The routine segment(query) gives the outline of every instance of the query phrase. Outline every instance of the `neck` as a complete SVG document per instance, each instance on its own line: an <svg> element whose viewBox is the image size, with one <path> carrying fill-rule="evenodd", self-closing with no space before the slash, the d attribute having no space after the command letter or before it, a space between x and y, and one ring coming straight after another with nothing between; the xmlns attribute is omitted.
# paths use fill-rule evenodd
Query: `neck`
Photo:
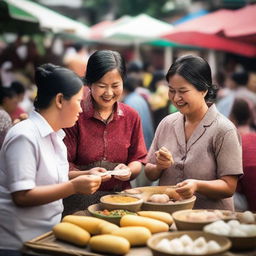
<svg viewBox="0 0 256 256"><path fill-rule="evenodd" d="M58 121L58 115L55 114L55 111L52 111L48 109L45 110L42 110L38 111L44 118L47 121L54 131L57 131L62 128L60 126L59 128Z"/></svg>
<svg viewBox="0 0 256 256"><path fill-rule="evenodd" d="M185 118L186 122L192 123L193 125L193 123L197 123L201 121L205 115L208 109L208 107L206 103L199 109L199 110L195 112L190 114L191 115L186 115Z"/></svg>

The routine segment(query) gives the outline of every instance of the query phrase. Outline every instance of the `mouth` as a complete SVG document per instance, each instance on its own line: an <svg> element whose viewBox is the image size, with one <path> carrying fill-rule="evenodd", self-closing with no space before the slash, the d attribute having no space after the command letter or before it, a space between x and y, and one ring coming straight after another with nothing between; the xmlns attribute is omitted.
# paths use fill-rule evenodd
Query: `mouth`
<svg viewBox="0 0 256 256"><path fill-rule="evenodd" d="M187 103L183 102L178 102L174 104L179 108L181 108L187 105Z"/></svg>
<svg viewBox="0 0 256 256"><path fill-rule="evenodd" d="M102 99L104 102L108 102L112 101L114 97L108 98L101 97L103 98Z"/></svg>

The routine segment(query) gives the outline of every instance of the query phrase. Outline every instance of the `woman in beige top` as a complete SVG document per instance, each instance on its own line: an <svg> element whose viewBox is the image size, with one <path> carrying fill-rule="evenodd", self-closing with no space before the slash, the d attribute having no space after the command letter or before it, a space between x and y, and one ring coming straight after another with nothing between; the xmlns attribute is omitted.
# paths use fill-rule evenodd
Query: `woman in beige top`
<svg viewBox="0 0 256 256"><path fill-rule="evenodd" d="M218 112L214 104L211 103L216 95L216 89L212 84L211 71L208 63L200 57L189 55L178 58L170 68L166 76L169 86L169 97L172 103L179 111L164 118L159 125L149 152L147 162L145 169L146 176L151 180L155 180L159 179L159 185L177 185L177 191L182 198L188 198L195 194L197 197L195 208L227 209L234 210L232 196L236 188L238 176L242 174L242 157L240 141L235 126L226 118Z"/></svg>

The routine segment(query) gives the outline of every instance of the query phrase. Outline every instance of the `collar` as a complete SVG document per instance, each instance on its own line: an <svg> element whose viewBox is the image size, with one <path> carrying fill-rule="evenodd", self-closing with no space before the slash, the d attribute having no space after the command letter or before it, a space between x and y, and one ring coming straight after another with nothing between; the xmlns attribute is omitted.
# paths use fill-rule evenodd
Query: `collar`
<svg viewBox="0 0 256 256"><path fill-rule="evenodd" d="M32 111L29 118L36 126L39 132L42 137L45 137L53 133L54 133L54 131L50 125L42 115L35 111ZM57 131L56 133L62 140L65 136L65 132L61 129Z"/></svg>
<svg viewBox="0 0 256 256"><path fill-rule="evenodd" d="M82 102L83 114L85 118L89 119L95 116L94 101L90 90L85 97L84 101ZM121 104L119 103L121 102L116 102L114 105L114 113L113 111L114 117L113 115L113 120L117 120L118 119L122 116L124 116L124 112Z"/></svg>

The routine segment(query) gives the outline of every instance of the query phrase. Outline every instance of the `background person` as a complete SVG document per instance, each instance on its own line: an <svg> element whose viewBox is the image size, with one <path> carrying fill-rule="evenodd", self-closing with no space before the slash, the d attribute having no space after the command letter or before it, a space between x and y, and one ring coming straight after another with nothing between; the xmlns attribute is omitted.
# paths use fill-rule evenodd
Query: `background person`
<svg viewBox="0 0 256 256"><path fill-rule="evenodd" d="M151 180L155 180L159 178L159 185L178 185L176 191L180 194L181 198L190 198L194 193L197 197L194 208L223 209L234 210L234 206L232 196L236 188L238 176L242 174L242 158L240 141L235 126L226 118L218 112L214 104L210 105L211 100L215 98L216 94L216 90L212 83L211 72L209 64L203 59L199 57L189 55L178 58L172 65L167 73L166 77L169 84L169 97L172 103L179 111L164 118L158 126L152 145L149 152L145 170L147 177Z"/></svg>

